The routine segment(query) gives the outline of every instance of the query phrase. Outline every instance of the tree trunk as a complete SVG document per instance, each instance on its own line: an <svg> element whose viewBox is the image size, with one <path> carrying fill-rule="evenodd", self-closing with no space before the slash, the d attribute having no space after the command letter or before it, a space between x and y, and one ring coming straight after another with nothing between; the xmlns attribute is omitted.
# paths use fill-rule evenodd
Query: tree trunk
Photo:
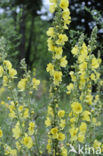
<svg viewBox="0 0 103 156"><path fill-rule="evenodd" d="M20 33L21 37L20 46L20 60L24 58L25 58L25 8L23 4L21 8L22 10L22 15L20 19Z"/></svg>
<svg viewBox="0 0 103 156"><path fill-rule="evenodd" d="M31 25L30 28L30 32L29 36L28 45L26 52L26 62L29 67L31 66L30 56L31 54L32 40L33 36L34 22L34 16L32 15Z"/></svg>

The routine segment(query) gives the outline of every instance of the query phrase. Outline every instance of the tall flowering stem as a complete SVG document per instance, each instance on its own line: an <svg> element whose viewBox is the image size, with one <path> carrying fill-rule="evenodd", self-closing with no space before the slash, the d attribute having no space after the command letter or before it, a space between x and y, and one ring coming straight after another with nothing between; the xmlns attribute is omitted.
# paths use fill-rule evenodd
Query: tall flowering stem
<svg viewBox="0 0 103 156"><path fill-rule="evenodd" d="M100 77L100 68L101 60L98 56L98 58L92 53L96 48L96 40L97 28L95 27L92 32L90 41L89 42L88 47L84 41L84 35L81 35L81 36L78 43L73 47L72 52L73 56L76 58L76 62L73 66L73 70L70 73L70 74L72 81L67 87L67 93L71 98L70 102L71 106L71 111L69 115L69 130L70 144L71 144L76 148L74 149L78 149L78 144L80 144L84 145L87 143L94 147L95 148L100 147L101 143L100 142L96 140L95 127L99 127L101 123L99 121L101 109L100 95L99 88L96 88L99 90L96 92L94 92L94 86L97 86L98 83L100 85L97 87L100 87L101 80ZM97 112L98 109L98 114Z"/></svg>
<svg viewBox="0 0 103 156"><path fill-rule="evenodd" d="M70 16L70 12L68 8L69 7L69 3L68 0L50 0L51 3L50 8L50 12L53 13L55 12L55 15L54 20L52 25L53 26L48 29L47 34L49 37L47 43L48 41L48 49L51 53L52 57L52 62L47 65L47 72L49 72L50 76L50 83L51 81L50 90L50 102L48 107L48 111L45 123L48 128L48 142L47 147L48 153L50 153L52 155L61 155L65 156L67 155L67 151L64 145L63 146L63 142L65 139L65 134L62 132L64 132L65 122L64 115L65 117L65 111L60 109L60 104L59 106L60 100L59 94L60 92L60 87L62 80L63 75L62 70L62 68L65 68L67 64L66 56L63 56L63 48L65 44L66 41L68 41L68 38L64 31L66 30L64 29L68 29L68 24L69 26L71 18Z"/></svg>

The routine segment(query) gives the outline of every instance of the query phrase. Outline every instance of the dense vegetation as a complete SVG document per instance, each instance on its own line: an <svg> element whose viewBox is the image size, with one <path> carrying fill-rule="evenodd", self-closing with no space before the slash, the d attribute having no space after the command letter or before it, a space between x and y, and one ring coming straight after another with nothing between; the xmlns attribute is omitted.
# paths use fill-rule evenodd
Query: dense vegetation
<svg viewBox="0 0 103 156"><path fill-rule="evenodd" d="M97 3L95 0L89 1L69 0L49 0L50 2L49 11L48 9L44 12L42 11L43 1L39 0L20 0L16 1L12 0L1 0L0 3L0 155L19 156L58 156L97 155L101 155L103 151L103 102L102 98L103 84L103 73L102 71L103 67L102 63L103 55L102 53L103 49L103 21L102 14L103 2L98 0ZM43 20L42 16L45 16L45 20ZM50 18L47 14L51 14Z"/></svg>

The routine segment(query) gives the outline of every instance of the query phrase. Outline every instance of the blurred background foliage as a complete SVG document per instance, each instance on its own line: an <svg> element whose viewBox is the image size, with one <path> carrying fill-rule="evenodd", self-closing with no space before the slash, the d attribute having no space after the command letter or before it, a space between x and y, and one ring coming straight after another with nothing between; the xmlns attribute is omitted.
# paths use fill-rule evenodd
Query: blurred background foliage
<svg viewBox="0 0 103 156"><path fill-rule="evenodd" d="M28 68L31 69L35 68L37 69L37 73L40 77L44 79L48 79L48 75L45 70L46 69L46 65L50 60L50 54L48 53L47 44L46 40L47 40L46 32L48 28L51 24L53 16L49 14L48 9L48 5L46 6L48 0L15 0L1 0L0 3L0 36L2 36L6 38L6 43L8 47L9 58L13 63L16 68L18 68L20 60L24 58L25 57ZM101 56L103 59L103 5L103 1L99 0L85 0L87 1L81 0L70 0L70 8L72 20L70 27L70 31L65 33L69 36L69 40L64 49L64 54L66 54L68 59L69 65L64 74L68 73L68 72L70 66L74 60L70 52L72 47L75 45L78 39L82 32L85 33L86 38L86 42L87 42L93 27L97 25L98 29L97 48L95 52L96 55L99 49L101 52ZM45 11L42 9L45 8ZM45 7L44 5L45 2ZM41 18L44 17L46 18Z"/></svg>

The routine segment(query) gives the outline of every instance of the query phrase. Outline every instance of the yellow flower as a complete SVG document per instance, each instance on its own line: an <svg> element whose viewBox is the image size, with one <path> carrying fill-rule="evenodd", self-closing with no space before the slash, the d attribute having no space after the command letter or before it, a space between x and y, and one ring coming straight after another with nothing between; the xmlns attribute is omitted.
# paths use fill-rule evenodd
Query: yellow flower
<svg viewBox="0 0 103 156"><path fill-rule="evenodd" d="M73 123L76 121L75 117L74 117L70 119L70 122Z"/></svg>
<svg viewBox="0 0 103 156"><path fill-rule="evenodd" d="M12 110L10 110L9 117L11 118L15 118L16 116L15 112Z"/></svg>
<svg viewBox="0 0 103 156"><path fill-rule="evenodd" d="M12 79L13 77L14 79L15 75L17 75L17 71L15 69L11 68L10 70L9 68L9 74Z"/></svg>
<svg viewBox="0 0 103 156"><path fill-rule="evenodd" d="M95 82L96 78L94 73L92 73L90 77L92 81L93 79Z"/></svg>
<svg viewBox="0 0 103 156"><path fill-rule="evenodd" d="M78 140L81 144L82 142L83 144L85 137L83 134L79 133L78 136Z"/></svg>
<svg viewBox="0 0 103 156"><path fill-rule="evenodd" d="M35 88L36 90L39 84L40 84L40 80L38 80L34 78L32 80L34 90Z"/></svg>
<svg viewBox="0 0 103 156"><path fill-rule="evenodd" d="M46 148L47 148L49 154L51 151L51 144L48 143Z"/></svg>
<svg viewBox="0 0 103 156"><path fill-rule="evenodd" d="M24 112L24 116L23 116L25 119L29 117L29 109L27 107Z"/></svg>
<svg viewBox="0 0 103 156"><path fill-rule="evenodd" d="M18 150L19 152L21 148L21 147L20 143L17 141L16 143L16 147Z"/></svg>
<svg viewBox="0 0 103 156"><path fill-rule="evenodd" d="M83 118L82 119L86 121L90 121L90 114L92 114L88 111L84 111L82 114Z"/></svg>
<svg viewBox="0 0 103 156"><path fill-rule="evenodd" d="M73 55L77 55L78 53L78 46L76 45L77 46L73 47L72 51L71 51Z"/></svg>
<svg viewBox="0 0 103 156"><path fill-rule="evenodd" d="M71 82L67 87L67 91L68 89L67 94L70 94L71 92L72 89L73 91L74 86Z"/></svg>
<svg viewBox="0 0 103 156"><path fill-rule="evenodd" d="M55 47L55 56L52 57L55 59L60 59L62 56L62 50L63 52L62 47Z"/></svg>
<svg viewBox="0 0 103 156"><path fill-rule="evenodd" d="M77 136L78 128L73 127L69 130L71 137L72 142L73 140L77 140Z"/></svg>
<svg viewBox="0 0 103 156"><path fill-rule="evenodd" d="M59 126L60 126L63 130L66 124L65 120L62 119L60 122Z"/></svg>
<svg viewBox="0 0 103 156"><path fill-rule="evenodd" d="M64 10L62 14L62 18L65 20L69 20L70 18L70 12L68 8Z"/></svg>
<svg viewBox="0 0 103 156"><path fill-rule="evenodd" d="M3 64L9 71L12 67L12 65L10 61L8 60L4 60Z"/></svg>
<svg viewBox="0 0 103 156"><path fill-rule="evenodd" d="M55 47L52 40L51 39L50 37L47 41L48 43L48 50L50 51L54 51L55 49Z"/></svg>
<svg viewBox="0 0 103 156"><path fill-rule="evenodd" d="M48 106L48 115L54 116L52 107Z"/></svg>
<svg viewBox="0 0 103 156"><path fill-rule="evenodd" d="M4 71L2 66L0 66L0 77L4 76L3 75L3 73Z"/></svg>
<svg viewBox="0 0 103 156"><path fill-rule="evenodd" d="M54 4L51 4L49 8L50 13L54 13L57 6L55 2Z"/></svg>
<svg viewBox="0 0 103 156"><path fill-rule="evenodd" d="M61 150L61 155L63 156L67 156L67 149L63 147Z"/></svg>
<svg viewBox="0 0 103 156"><path fill-rule="evenodd" d="M56 128L52 128L51 130L51 134L57 134L58 132L58 128L54 127Z"/></svg>
<svg viewBox="0 0 103 156"><path fill-rule="evenodd" d="M35 126L35 123L34 122L30 122L29 125L29 129L28 127L29 133L29 135L33 135Z"/></svg>
<svg viewBox="0 0 103 156"><path fill-rule="evenodd" d="M66 67L67 63L66 56L65 56L61 58L60 61L60 66L62 67Z"/></svg>
<svg viewBox="0 0 103 156"><path fill-rule="evenodd" d="M53 37L54 35L54 28L52 27L51 26L47 32L47 35Z"/></svg>
<svg viewBox="0 0 103 156"><path fill-rule="evenodd" d="M11 147L6 144L4 146L5 155L9 155L11 152Z"/></svg>
<svg viewBox="0 0 103 156"><path fill-rule="evenodd" d="M3 76L3 86L7 86L8 81L8 77L7 76Z"/></svg>
<svg viewBox="0 0 103 156"><path fill-rule="evenodd" d="M62 133L58 133L58 140L61 141L65 140L65 135Z"/></svg>
<svg viewBox="0 0 103 156"><path fill-rule="evenodd" d="M33 144L33 141L31 137L29 136L25 136L23 139L23 143L28 149L32 148Z"/></svg>
<svg viewBox="0 0 103 156"><path fill-rule="evenodd" d="M93 146L96 150L97 149L101 146L101 142L100 142L97 140L95 140Z"/></svg>
<svg viewBox="0 0 103 156"><path fill-rule="evenodd" d="M20 127L20 123L18 121L17 123L13 129L12 128L13 136L16 140L17 139L20 137L21 133Z"/></svg>
<svg viewBox="0 0 103 156"><path fill-rule="evenodd" d="M51 121L49 117L47 117L47 120L46 118L45 123L46 127L52 126L51 125Z"/></svg>
<svg viewBox="0 0 103 156"><path fill-rule="evenodd" d="M71 77L73 82L77 81L76 80L76 76L75 76L73 71L72 71L69 73Z"/></svg>
<svg viewBox="0 0 103 156"><path fill-rule="evenodd" d="M85 133L87 129L87 124L84 122L82 122L80 126L80 132Z"/></svg>
<svg viewBox="0 0 103 156"><path fill-rule="evenodd" d="M56 3L58 1L56 0L49 0L50 3Z"/></svg>
<svg viewBox="0 0 103 156"><path fill-rule="evenodd" d="M78 114L82 112L82 108L81 104L77 102L73 102L71 105L72 109L74 113Z"/></svg>
<svg viewBox="0 0 103 156"><path fill-rule="evenodd" d="M22 106L19 106L18 110L19 112L23 111L24 106L20 105Z"/></svg>
<svg viewBox="0 0 103 156"><path fill-rule="evenodd" d="M68 41L68 37L64 34L59 34L58 36L58 40L55 42L59 45L64 45L65 42Z"/></svg>
<svg viewBox="0 0 103 156"><path fill-rule="evenodd" d="M59 112L58 110L58 115L60 118L64 117L65 113L65 111L64 110L60 110Z"/></svg>
<svg viewBox="0 0 103 156"><path fill-rule="evenodd" d="M80 50L81 55L87 56L88 53L86 44L84 43L83 43L81 51Z"/></svg>
<svg viewBox="0 0 103 156"><path fill-rule="evenodd" d="M81 73L87 69L87 62L83 62L83 63L79 65L80 73Z"/></svg>
<svg viewBox="0 0 103 156"><path fill-rule="evenodd" d="M23 79L21 79L18 83L18 88L21 90L19 91L24 91L26 87L27 81L27 79L25 78Z"/></svg>
<svg viewBox="0 0 103 156"><path fill-rule="evenodd" d="M58 71L54 71L53 78L54 76L54 83L55 85L59 85L59 84L62 80L62 72Z"/></svg>
<svg viewBox="0 0 103 156"><path fill-rule="evenodd" d="M51 63L50 62L47 66L46 70L48 71L46 72L50 72L50 75L53 75L54 71L54 65Z"/></svg>
<svg viewBox="0 0 103 156"><path fill-rule="evenodd" d="M86 101L90 106L92 103L93 96L90 94L86 96Z"/></svg>
<svg viewBox="0 0 103 156"><path fill-rule="evenodd" d="M60 3L60 7L64 10L68 8L69 6L69 1L67 0L61 0Z"/></svg>
<svg viewBox="0 0 103 156"><path fill-rule="evenodd" d="M4 136L3 135L3 133L1 129L0 130L0 137Z"/></svg>
<svg viewBox="0 0 103 156"><path fill-rule="evenodd" d="M10 155L13 156L17 156L17 150L16 149L12 149L10 152Z"/></svg>
<svg viewBox="0 0 103 156"><path fill-rule="evenodd" d="M100 63L99 64L99 59L97 59L94 57L93 57L92 62L91 66L92 64L92 69L97 69L98 68Z"/></svg>
<svg viewBox="0 0 103 156"><path fill-rule="evenodd" d="M50 131L52 135L53 139L54 139L58 138L58 128L55 127L50 130Z"/></svg>

